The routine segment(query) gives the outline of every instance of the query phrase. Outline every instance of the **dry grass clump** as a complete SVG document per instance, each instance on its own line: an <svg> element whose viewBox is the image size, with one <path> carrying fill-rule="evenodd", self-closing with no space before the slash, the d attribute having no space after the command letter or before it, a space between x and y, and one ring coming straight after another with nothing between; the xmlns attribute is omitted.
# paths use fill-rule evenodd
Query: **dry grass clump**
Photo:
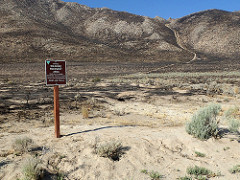
<svg viewBox="0 0 240 180"><path fill-rule="evenodd" d="M42 119L42 124L43 122L44 127L48 127L54 125L54 117L52 117L52 113L45 113L45 114Z"/></svg>
<svg viewBox="0 0 240 180"><path fill-rule="evenodd" d="M94 117L97 117L106 118L107 116L104 110L98 110L97 112L96 110Z"/></svg>
<svg viewBox="0 0 240 180"><path fill-rule="evenodd" d="M229 118L234 118L239 115L239 108L235 106L233 107L232 107L228 109L224 112L224 118L228 119Z"/></svg>
<svg viewBox="0 0 240 180"><path fill-rule="evenodd" d="M84 106L83 105L81 111L83 118L87 119L89 116L89 111L88 107Z"/></svg>
<svg viewBox="0 0 240 180"><path fill-rule="evenodd" d="M12 145L13 148L16 153L25 153L30 151L31 147L33 144L33 140L27 137L21 137L23 138L19 138L15 139L15 140Z"/></svg>
<svg viewBox="0 0 240 180"><path fill-rule="evenodd" d="M118 161L121 157L123 154L123 149L122 142L118 140L114 140L114 139L104 143L98 144L100 143L96 142L95 149L95 153L102 157L106 157L114 161Z"/></svg>
<svg viewBox="0 0 240 180"><path fill-rule="evenodd" d="M152 180L159 180L165 177L158 172L156 171L152 171L148 172L150 171L143 169L145 170L140 171L143 173L149 175L149 176L151 179Z"/></svg>
<svg viewBox="0 0 240 180"><path fill-rule="evenodd" d="M232 132L238 132L240 125L240 120L238 119L239 117L239 108L235 106L235 107L230 108L226 111L224 113L224 118L227 122L229 127L229 131Z"/></svg>
<svg viewBox="0 0 240 180"><path fill-rule="evenodd" d="M43 168L41 167L41 163L39 159L33 158L29 158L31 159L27 159L24 163L22 169L23 178L20 179L23 180L38 180L43 178L44 174Z"/></svg>
<svg viewBox="0 0 240 180"><path fill-rule="evenodd" d="M240 121L237 119L230 119L229 122L229 131L232 132L237 133L239 129L240 125Z"/></svg>
<svg viewBox="0 0 240 180"><path fill-rule="evenodd" d="M239 94L239 87L235 86L233 88L233 92L235 95Z"/></svg>
<svg viewBox="0 0 240 180"><path fill-rule="evenodd" d="M93 97L90 98L84 102L82 103L81 112L83 116L83 118L87 119L88 118L89 118L90 113L92 117L93 116L95 115L98 116L98 115L100 116L102 115L104 118L104 114L102 109L103 107L98 99L97 99ZM96 112L97 111L99 112L100 110L102 114L96 114L93 112Z"/></svg>
<svg viewBox="0 0 240 180"><path fill-rule="evenodd" d="M116 108L113 110L113 114L118 116L122 116L126 114L125 109L123 108Z"/></svg>

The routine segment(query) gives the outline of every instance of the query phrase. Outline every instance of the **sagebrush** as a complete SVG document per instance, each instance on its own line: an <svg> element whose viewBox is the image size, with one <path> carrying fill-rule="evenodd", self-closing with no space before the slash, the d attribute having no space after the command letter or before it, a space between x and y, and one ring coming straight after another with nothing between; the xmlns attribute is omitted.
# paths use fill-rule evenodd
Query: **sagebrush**
<svg viewBox="0 0 240 180"><path fill-rule="evenodd" d="M187 122L186 129L187 133L194 136L195 137L204 140L204 139L208 139L211 137L217 137L218 133L219 133L218 122L216 118L219 113L221 109L220 105L218 104L210 104L210 105L201 109L193 115L192 119L188 124Z"/></svg>

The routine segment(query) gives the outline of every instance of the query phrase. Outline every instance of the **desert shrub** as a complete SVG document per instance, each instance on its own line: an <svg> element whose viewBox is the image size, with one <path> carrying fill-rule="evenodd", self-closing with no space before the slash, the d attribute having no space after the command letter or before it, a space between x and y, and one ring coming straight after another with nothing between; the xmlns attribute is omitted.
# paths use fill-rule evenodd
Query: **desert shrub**
<svg viewBox="0 0 240 180"><path fill-rule="evenodd" d="M151 171L150 173L149 171L149 175L152 180L158 180L164 178L162 177L164 176L159 173L155 171Z"/></svg>
<svg viewBox="0 0 240 180"><path fill-rule="evenodd" d="M158 172L156 171L150 171L149 173L149 171L145 169L140 172L148 175L150 175L148 176L152 179L150 180L159 180L165 177Z"/></svg>
<svg viewBox="0 0 240 180"><path fill-rule="evenodd" d="M33 140L27 137L21 137L23 138L18 138L14 141L12 145L15 152L20 153L25 153L29 151L30 150L33 143Z"/></svg>
<svg viewBox="0 0 240 180"><path fill-rule="evenodd" d="M212 137L217 137L219 131L218 130L218 123L216 119L217 116L221 109L220 105L216 104L212 104L208 106L201 109L193 115L191 122L187 123L186 128L187 133L196 137L203 140Z"/></svg>
<svg viewBox="0 0 240 180"><path fill-rule="evenodd" d="M176 178L179 180L192 180L192 178L187 176L183 176L185 177Z"/></svg>
<svg viewBox="0 0 240 180"><path fill-rule="evenodd" d="M196 151L195 152L196 156L199 157L204 157L207 156L203 153Z"/></svg>
<svg viewBox="0 0 240 180"><path fill-rule="evenodd" d="M220 173L214 173L210 170L203 167L195 166L193 167L188 167L187 170L187 174L190 176L186 176L178 178L176 179L183 180L206 180L210 177L220 176L222 174Z"/></svg>
<svg viewBox="0 0 240 180"><path fill-rule="evenodd" d="M226 151L230 149L230 147L224 147L223 150Z"/></svg>
<svg viewBox="0 0 240 180"><path fill-rule="evenodd" d="M146 169L144 169L140 171L142 172L140 173L148 174L148 171Z"/></svg>
<svg viewBox="0 0 240 180"><path fill-rule="evenodd" d="M232 107L225 111L224 113L224 117L225 119L234 118L238 115L239 111L239 108L235 106L236 107Z"/></svg>
<svg viewBox="0 0 240 180"><path fill-rule="evenodd" d="M123 149L122 142L120 141L114 140L113 140L109 141L109 142L96 145L95 150L96 154L97 154L102 157L106 157L112 159L114 161L118 161L122 155L123 153Z"/></svg>
<svg viewBox="0 0 240 180"><path fill-rule="evenodd" d="M236 173L240 173L240 165L237 165L235 166L229 170L231 172L229 173L235 174Z"/></svg>
<svg viewBox="0 0 240 180"><path fill-rule="evenodd" d="M65 175L62 173L57 173L54 179L55 180L65 180Z"/></svg>
<svg viewBox="0 0 240 180"><path fill-rule="evenodd" d="M237 119L239 112L239 108L235 106L235 107L230 108L226 111L224 113L224 119L227 121L230 132L238 132L238 130L240 126L240 120L238 119Z"/></svg>
<svg viewBox="0 0 240 180"><path fill-rule="evenodd" d="M197 175L195 176L204 175L209 175L213 173L209 170L203 167L195 166L193 167L188 167L187 169L187 173L190 175Z"/></svg>
<svg viewBox="0 0 240 180"><path fill-rule="evenodd" d="M236 119L230 119L229 122L229 128L230 132L238 132L240 125L240 121Z"/></svg>
<svg viewBox="0 0 240 180"><path fill-rule="evenodd" d="M27 159L23 165L22 170L23 177L22 180L38 180L42 178L43 176L44 171L43 170L41 166L41 164L40 160L33 158L29 158L31 159Z"/></svg>
<svg viewBox="0 0 240 180"><path fill-rule="evenodd" d="M94 77L92 80L92 82L96 83L101 81L101 78L99 77Z"/></svg>

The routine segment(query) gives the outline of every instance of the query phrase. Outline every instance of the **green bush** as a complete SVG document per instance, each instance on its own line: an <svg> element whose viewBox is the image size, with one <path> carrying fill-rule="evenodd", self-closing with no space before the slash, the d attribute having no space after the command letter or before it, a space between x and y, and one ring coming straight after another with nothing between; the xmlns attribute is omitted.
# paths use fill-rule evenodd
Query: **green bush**
<svg viewBox="0 0 240 180"><path fill-rule="evenodd" d="M217 137L219 131L218 130L218 123L216 119L217 116L221 109L220 105L218 104L210 104L210 105L201 109L193 115L191 122L187 123L186 128L187 133L194 136L195 137L203 140L212 137Z"/></svg>
<svg viewBox="0 0 240 180"><path fill-rule="evenodd" d="M195 152L196 156L199 157L204 157L207 156L203 153L196 151Z"/></svg>
<svg viewBox="0 0 240 180"><path fill-rule="evenodd" d="M240 121L236 119L230 119L229 122L229 128L230 132L238 132L240 125Z"/></svg>
<svg viewBox="0 0 240 180"><path fill-rule="evenodd" d="M208 175L213 173L209 170L203 167L195 166L193 167L191 167L187 168L187 173L190 175L200 176L201 175Z"/></svg>
<svg viewBox="0 0 240 180"><path fill-rule="evenodd" d="M178 178L176 179L183 180L207 180L211 177L222 176L220 172L216 173L215 173L210 170L203 167L201 167L194 165L196 166L192 166L187 168L187 172L188 176L186 176Z"/></svg>

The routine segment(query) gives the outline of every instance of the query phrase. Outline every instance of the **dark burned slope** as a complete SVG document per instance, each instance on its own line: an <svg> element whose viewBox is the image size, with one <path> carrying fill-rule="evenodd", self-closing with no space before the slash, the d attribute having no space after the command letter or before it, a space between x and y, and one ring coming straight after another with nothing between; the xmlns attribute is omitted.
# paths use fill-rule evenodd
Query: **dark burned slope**
<svg viewBox="0 0 240 180"><path fill-rule="evenodd" d="M180 48L177 44L173 32L157 19L153 19L135 15L124 12L119 12L104 8L93 9L76 3L68 3L56 0L0 0L0 34L1 38L0 47L1 48L0 57L1 62L14 61L38 61L47 58L53 58L70 59L84 61L179 61L187 61L194 56L190 53Z"/></svg>
<svg viewBox="0 0 240 180"><path fill-rule="evenodd" d="M171 22L169 26L171 29L175 31L178 42L182 47L196 53L197 58L204 59L214 60L228 59L233 60L239 59L240 55L240 12L230 12L219 10L213 9L192 14L176 20Z"/></svg>
<svg viewBox="0 0 240 180"><path fill-rule="evenodd" d="M106 8L91 8L75 3L68 3L57 0L0 0L0 62L18 61L23 62L31 62L41 61L47 58L72 60L79 61L140 61L177 61L186 62L192 59L195 52L201 59L236 59L239 55L239 13L233 13L215 10L200 12L175 20L170 23L160 18L151 18L135 15L125 12L114 11Z"/></svg>

